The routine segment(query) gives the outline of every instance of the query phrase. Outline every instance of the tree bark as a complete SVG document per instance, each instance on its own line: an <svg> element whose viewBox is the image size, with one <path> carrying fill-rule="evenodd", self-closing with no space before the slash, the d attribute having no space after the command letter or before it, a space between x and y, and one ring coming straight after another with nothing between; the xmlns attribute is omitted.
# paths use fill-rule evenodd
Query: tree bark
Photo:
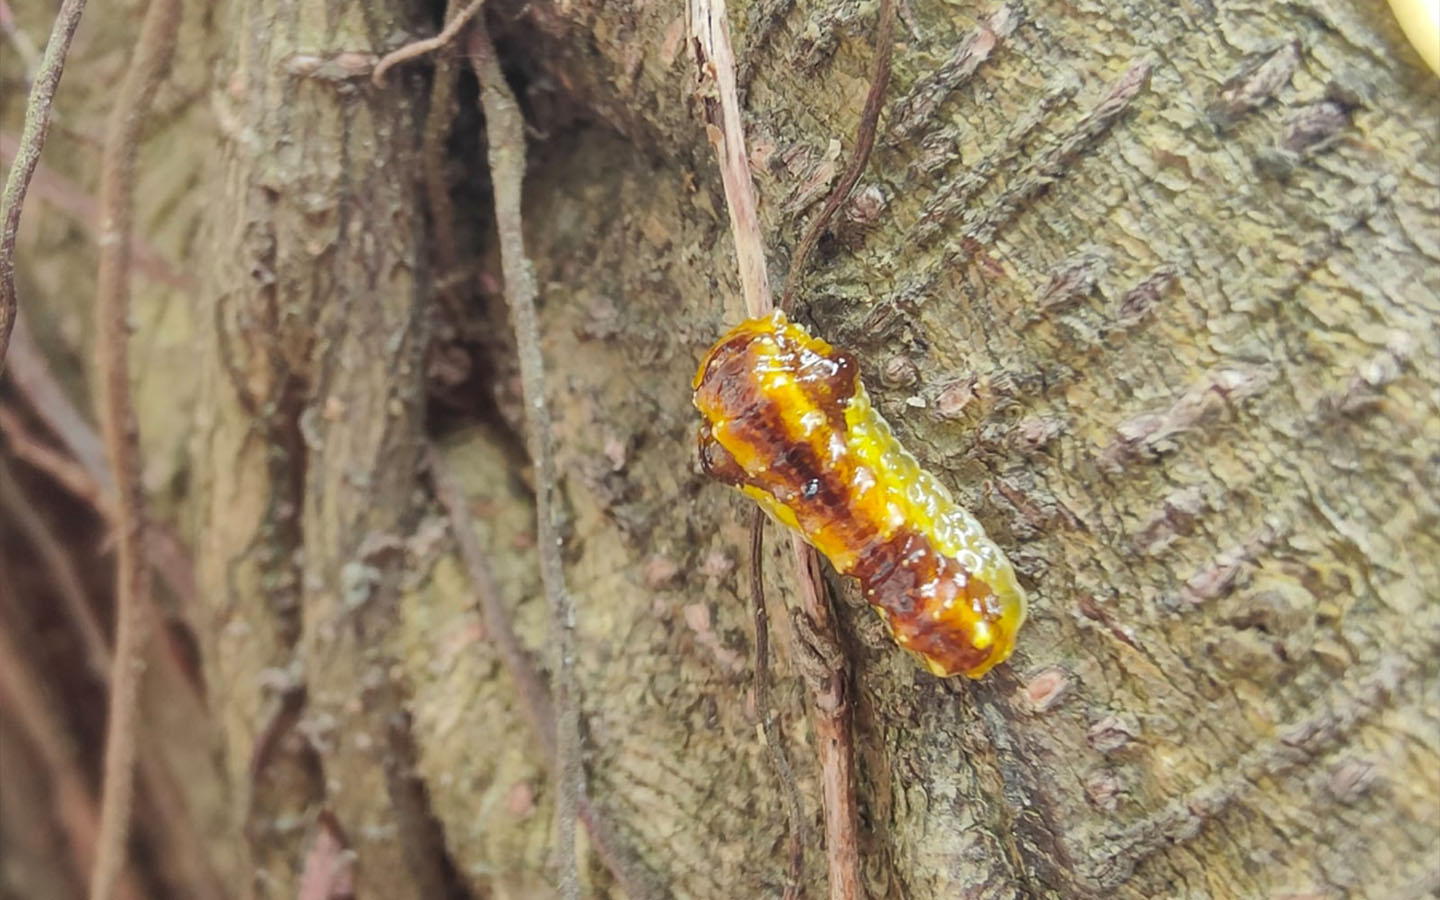
<svg viewBox="0 0 1440 900"><path fill-rule="evenodd" d="M1434 447L1440 446L1440 90L1379 0L1258 4L915 3L902 6L893 82L873 162L813 264L797 312L819 335L857 350L872 397L907 445L978 517L1020 570L1032 611L1012 660L980 682L934 680L879 632L851 583L833 580L852 667L864 885L871 897L1419 897L1438 889L1440 719L1432 705L1440 644L1440 507ZM374 88L368 66L434 24L378 1L336 7L253 0L218 5L185 53L219 59L191 135L220 145L196 186L166 208L142 204L142 229L172 259L194 240L174 223L203 219L181 331L195 353L150 357L139 392L145 450L174 468L155 499L191 532L204 608L195 615L233 810L256 896L293 897L323 835L343 836L359 896L545 896L552 789L516 692L485 632L418 461L429 436L466 492L522 639L539 652L547 641L512 343L488 327L504 321L473 83L463 83L448 163L457 222L431 228L423 202L420 143L431 61L407 62ZM564 504L567 578L575 597L586 789L664 897L778 897L785 881L786 818L749 693L751 636L744 581L748 501L704 480L694 462L690 376L707 346L743 313L722 194L698 111L679 5L577 1L489 9L498 49L534 124L525 193ZM765 2L731 8L753 172L775 280L842 165L869 82L874 5ZM775 700L809 817L819 823L821 786L788 627L790 556L771 527L764 565L775 635ZM437 402L432 297L451 307L437 341L480 373ZM429 234L456 234L461 271L437 270ZM824 894L824 852L806 847L807 896ZM174 290L152 283L136 297L144 323ZM604 868L587 856L588 890L615 894ZM59 292L67 281L45 269L26 297ZM26 214L38 254L48 218ZM173 409L194 410L176 438Z"/></svg>
<svg viewBox="0 0 1440 900"><path fill-rule="evenodd" d="M368 84L370 70L391 39L416 26L390 3L363 3L332 10L320 5L255 2L231 6L220 105L228 122L210 222L213 258L202 306L200 405L206 420L196 434L195 461L199 578L210 614L203 628L211 681L229 686L220 708L231 780L243 798L244 826L262 894L292 896L303 868L314 812L324 808L358 859L353 879L366 891L394 898L448 896L456 879L413 765L413 742L391 643L404 541L416 526L427 314L417 173L420 84L414 72L398 73L380 90Z"/></svg>

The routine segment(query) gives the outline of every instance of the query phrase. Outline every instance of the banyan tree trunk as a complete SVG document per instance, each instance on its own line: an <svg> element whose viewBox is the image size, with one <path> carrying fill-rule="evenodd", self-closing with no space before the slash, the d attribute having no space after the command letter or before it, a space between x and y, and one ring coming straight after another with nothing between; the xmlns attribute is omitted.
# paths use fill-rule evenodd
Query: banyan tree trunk
<svg viewBox="0 0 1440 900"><path fill-rule="evenodd" d="M814 259L796 314L816 332L857 352L872 397L904 442L1004 546L1030 596L1030 617L1011 661L980 681L933 679L879 631L852 584L831 575L853 700L862 881L870 897L1423 897L1440 888L1440 724L1434 704L1440 627L1440 80L1421 63L1380 0L1123 4L913 0L900 6L893 78L872 163ZM461 36L451 46L370 79L376 57L439 28L439 4L234 1L187 5L179 56L143 149L138 190L142 240L167 278L139 271L131 349L151 500L194 553L198 601L184 613L199 642L215 766L187 782L215 865L235 896L297 897L305 868L333 844L359 897L548 896L553 788L525 703L482 621L423 460L429 440L464 493L514 627L548 664L546 611L535 563L532 478L493 228L482 119ZM531 126L524 221L535 270L564 507L567 578L575 601L586 788L644 894L695 898L778 897L787 868L784 796L756 728L747 586L749 502L698 473L689 380L707 345L743 315L724 198L696 94L695 58L680 3L495 3L484 12ZM875 4L765 0L730 8L750 160L775 275L845 164L872 70ZM86 337L66 325L92 292L75 210L38 198L27 211L27 319L73 387L83 386ZM763 563L776 639L773 698L807 813L806 896L825 896L819 771L785 603L794 604L791 555L772 526ZM95 3L56 108L70 117L45 158L54 178L93 187L91 127L129 42L125 15ZM582 839L587 891L620 897L612 875ZM51 13L19 3L16 14L41 34ZM6 134L18 131L14 97L3 107Z"/></svg>

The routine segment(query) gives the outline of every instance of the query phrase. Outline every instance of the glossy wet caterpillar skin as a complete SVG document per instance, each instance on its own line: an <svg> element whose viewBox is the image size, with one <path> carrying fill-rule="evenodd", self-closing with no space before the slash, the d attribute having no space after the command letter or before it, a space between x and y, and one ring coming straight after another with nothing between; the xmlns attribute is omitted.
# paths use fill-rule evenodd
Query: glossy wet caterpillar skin
<svg viewBox="0 0 1440 900"><path fill-rule="evenodd" d="M766 317L747 320L722 337L706 355L694 380L694 402L704 418L699 437L700 458L707 474L748 494L779 521L797 530L842 573L859 578L865 598L884 618L898 644L916 654L935 675L979 677L1009 656L1026 613L1026 601L1010 563L973 517L901 447L867 397L854 357L812 336L777 311Z"/></svg>

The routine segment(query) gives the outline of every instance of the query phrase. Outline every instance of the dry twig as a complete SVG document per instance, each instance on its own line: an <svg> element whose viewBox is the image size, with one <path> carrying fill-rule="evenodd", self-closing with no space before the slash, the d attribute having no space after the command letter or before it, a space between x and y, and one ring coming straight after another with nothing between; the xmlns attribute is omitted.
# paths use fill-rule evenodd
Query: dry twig
<svg viewBox="0 0 1440 900"><path fill-rule="evenodd" d="M779 307L788 312L793 306L794 296L802 282L808 258L836 212L848 197L865 169L875 142L879 118L889 82L895 17L894 0L881 0L876 40L876 68L867 96L856 135L856 143L845 172L803 237L792 259Z"/></svg>
<svg viewBox="0 0 1440 900"><path fill-rule="evenodd" d="M439 34L427 39L415 41L385 55L376 65L372 73L372 81L376 87L383 87L385 73L397 64L416 58L440 48L449 43L479 11L483 7L484 0L471 0L473 1L457 14L452 14L447 10L447 21Z"/></svg>
<svg viewBox="0 0 1440 900"><path fill-rule="evenodd" d="M104 778L98 846L90 888L90 900L110 900L124 866L133 794L139 685L150 587L150 566L142 564L145 513L137 430L129 391L127 349L134 174L140 127L172 60L180 13L180 0L151 0L142 22L139 37L108 120L101 172L100 202L102 230L96 301L96 350L102 432L116 485L117 537L116 630L104 764Z"/></svg>
<svg viewBox="0 0 1440 900"><path fill-rule="evenodd" d="M763 315L772 307L751 177L748 169L723 0L691 0L690 14L702 89L712 84L719 97L707 103L712 141L716 146L726 192L748 314ZM859 896L858 828L852 774L852 749L845 692L846 677L843 660L835 656L827 672L811 678L818 757L824 790L827 863L831 898L850 900ZM839 643L813 550L797 535L790 536L797 563L797 578L807 623L816 633L817 641L833 646ZM720 129L714 123L716 102L720 111ZM760 549L757 545L751 551L758 556ZM757 678L763 664L757 663Z"/></svg>
<svg viewBox="0 0 1440 900"><path fill-rule="evenodd" d="M540 745L547 767L554 773L557 763L555 720L550 693L532 658L515 633L488 561L478 543L463 494L446 467L439 451L432 446L426 458L437 497L446 509L457 548L475 589L479 610L487 632L494 640L507 670L516 683L523 711ZM582 787L578 799L578 814L598 855L627 897L640 899L660 896L649 875L617 836L613 825L586 797Z"/></svg>
<svg viewBox="0 0 1440 900"><path fill-rule="evenodd" d="M523 117L503 74L482 17L472 27L468 49L481 89L505 290L517 343L529 452L535 468L538 546L542 580L548 602L555 649L553 691L555 707L558 793L555 813L560 895L567 900L578 900L580 889L575 844L575 829L581 773L579 754L579 718L574 669L575 608L565 584L555 495L557 479L535 302L536 292L534 274L524 248L521 202L526 150Z"/></svg>
<svg viewBox="0 0 1440 900"><path fill-rule="evenodd" d="M445 176L445 146L456 112L455 87L457 63L451 54L441 54L436 63L428 110L422 134L421 151L425 191L429 209L441 282L437 287L441 302L454 311L458 310L453 279L459 267L460 256L455 231L454 210ZM460 20L461 11L457 10L460 0L448 0L445 16L447 23Z"/></svg>
<svg viewBox="0 0 1440 900"><path fill-rule="evenodd" d="M547 758L553 760L556 753L555 725L549 692L530 655L515 633L501 599L500 590L494 579L492 570L476 538L463 493L453 479L438 448L430 446L426 460L437 497L446 510L459 553L476 591L478 607L487 632L495 641L500 654L517 687L524 710Z"/></svg>
<svg viewBox="0 0 1440 900"><path fill-rule="evenodd" d="M113 517L113 507L109 498L83 465L56 449L34 437L22 423L20 416L7 406L0 405L0 434L4 435L15 458L22 461L44 473L75 498L89 505L107 519Z"/></svg>
<svg viewBox="0 0 1440 900"><path fill-rule="evenodd" d="M84 652L84 661L95 677L102 682L108 678L109 652L101 626L87 598L86 593L73 559L29 500L20 484L16 482L4 460L0 458L0 509L5 511L5 521L12 523L50 573L51 582L62 603L66 620L73 624L79 634Z"/></svg>
<svg viewBox="0 0 1440 900"><path fill-rule="evenodd" d="M704 99L708 137L716 150L739 267L742 290L748 317L767 315L773 307L753 183L749 170L735 74L735 62L728 32L724 0L689 0L690 33L696 46L699 90Z"/></svg>
<svg viewBox="0 0 1440 900"><path fill-rule="evenodd" d="M7 376L29 403L32 410L63 444L75 461L67 460L31 436L16 416L0 408L0 429L10 441L16 456L50 475L79 498L93 505L106 520L115 523L114 480L104 456L104 448L98 435L69 400L31 338L23 314L17 318ZM174 596L186 616L194 616L197 604L193 563L182 541L164 523L150 522L146 533L145 554L148 562Z"/></svg>
<svg viewBox="0 0 1440 900"><path fill-rule="evenodd" d="M70 44L85 6L85 0L64 0L57 14L55 24L31 89L18 153L0 198L0 371L3 371L10 337L18 311L18 298L15 280L14 255L19 223L26 192L38 162L49 127L53 98L59 83Z"/></svg>
<svg viewBox="0 0 1440 900"><path fill-rule="evenodd" d="M783 743L783 736L775 719L769 692L770 679L768 642L769 638L768 619L763 587L763 543L764 513L757 507L752 513L750 555L750 585L752 612L756 635L754 685L755 701L771 762L781 783L789 824L791 846L788 879L782 900L793 900L802 894L804 851L808 838L799 787Z"/></svg>
<svg viewBox="0 0 1440 900"><path fill-rule="evenodd" d="M813 645L806 649L827 648L829 652L800 654L798 658L809 661L807 676L811 687L817 755L820 763L825 820L829 896L834 900L856 900L861 897L858 834L858 809L854 786L854 754L848 702L848 673L845 658L838 651L838 630L821 574L819 556L796 534L791 539L804 615L800 630L809 630Z"/></svg>
<svg viewBox="0 0 1440 900"><path fill-rule="evenodd" d="M712 142L716 145L749 316L764 315L771 307L753 188L747 164L735 82L733 53L727 35L724 0L690 0L690 16L702 92L715 91L705 100ZM811 674L817 742L825 804L827 864L831 898L849 900L860 896L857 810L853 782L853 763L844 660L835 654L817 660ZM889 77L895 10L893 0L880 0L876 69L858 128L855 150L842 178L802 240L792 264L780 307L787 310L799 285L808 256L830 220L857 183L872 150ZM836 628L819 571L818 556L797 534L791 536L806 624L818 644L837 647ZM762 635L763 595L757 596L757 686L766 673ZM752 530L752 557L761 555L760 530ZM757 578L754 590L763 591Z"/></svg>
<svg viewBox="0 0 1440 900"><path fill-rule="evenodd" d="M87 666L100 684L110 682L111 656L98 618L88 600L71 552L37 512L5 464L0 459L0 519L13 523L26 543L50 573L51 581L61 598L67 621L78 630ZM193 880L186 887L194 897L217 898L226 896L214 871L210 866L186 798L169 766L158 735L153 735L139 761L139 779L154 811L151 836L170 858L185 861L191 868ZM174 692L196 689L195 683L176 676L184 673L182 666L163 664L156 671L156 686L163 696L174 696ZM92 821L86 830L85 863L79 870L87 872L93 859L93 834L97 823ZM5 431L14 449L15 432ZM65 773L58 772L56 781L63 781ZM48 753L53 763L60 758ZM95 819L91 808L88 817Z"/></svg>
<svg viewBox="0 0 1440 900"><path fill-rule="evenodd" d="M14 634L12 621L0 628L0 706L40 757L50 781L56 817L66 834L77 871L86 871L94 860L98 820L94 799L85 779L77 749L54 704L47 695L44 683L37 675L35 663L27 664L26 643ZM118 900L137 900L142 896L132 875L124 873L114 893Z"/></svg>

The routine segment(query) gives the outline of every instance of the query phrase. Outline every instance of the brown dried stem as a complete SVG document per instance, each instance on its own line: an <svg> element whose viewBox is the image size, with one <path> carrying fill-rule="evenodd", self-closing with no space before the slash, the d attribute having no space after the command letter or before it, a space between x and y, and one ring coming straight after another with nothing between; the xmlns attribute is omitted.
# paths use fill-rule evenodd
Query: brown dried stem
<svg viewBox="0 0 1440 900"><path fill-rule="evenodd" d="M724 0L689 0L690 34L696 50L699 89L704 102L708 137L716 150L739 267L742 290L748 317L767 315L773 307L753 182L749 171L736 82L734 54L729 38Z"/></svg>
<svg viewBox="0 0 1440 900"><path fill-rule="evenodd" d="M18 414L7 406L0 405L0 435L4 435L15 458L24 462L47 475L75 498L91 506L107 520L113 516L113 509L109 498L82 465L63 453L31 435Z"/></svg>
<svg viewBox="0 0 1440 900"><path fill-rule="evenodd" d="M79 633L86 665L98 680L105 681L108 673L109 652L103 631L86 595L85 589L70 553L66 551L49 526L31 504L21 485L17 483L4 460L0 458L0 510L4 510L5 520L13 525L49 572L52 585L60 597L66 618Z"/></svg>
<svg viewBox="0 0 1440 900"><path fill-rule="evenodd" d="M30 435L15 415L0 408L0 429L10 440L16 456L51 476L80 499L92 504L105 519L114 524L117 514L113 498L114 479L104 456L104 448L98 435L69 400L31 338L23 314L17 318L7 376L29 402L29 406L70 452L73 463ZM195 581L192 561L182 541L164 523L150 522L146 531L145 556L152 569L158 574L185 613L192 616L196 610Z"/></svg>
<svg viewBox="0 0 1440 900"><path fill-rule="evenodd" d="M540 745L547 767L553 772L557 764L555 720L550 693L530 654L516 635L487 558L480 548L463 494L446 467L439 451L431 446L428 455L428 464L437 497L446 509L458 550L476 592L478 607L487 632L493 638L507 670L516 683L523 711ZM628 898L645 898L660 896L649 875L617 836L613 824L591 803L582 787L578 800L578 817L585 826L595 851Z"/></svg>
<svg viewBox="0 0 1440 900"><path fill-rule="evenodd" d="M477 595L477 604L488 634L494 639L502 659L515 682L526 714L547 759L554 760L556 753L555 724L549 691L532 658L515 633L501 599L500 590L494 579L493 572L476 538L464 495L450 473L438 448L431 446L428 451L427 462L437 497L446 510L460 556L466 567Z"/></svg>
<svg viewBox="0 0 1440 900"><path fill-rule="evenodd" d="M43 682L36 674L41 664L27 659L25 649L29 644L14 634L14 621L0 624L0 707L36 751L49 778L57 818L65 832L77 871L86 871L94 860L98 820L94 799L85 781L77 749L56 708L47 695ZM142 896L132 876L126 872L115 889L118 900L135 900Z"/></svg>
<svg viewBox="0 0 1440 900"><path fill-rule="evenodd" d="M172 59L180 13L180 0L150 0L138 38L107 124L100 180L101 234L96 303L96 358L99 387L101 430L116 485L117 578L115 643L104 764L104 780L97 851L90 887L90 900L110 900L124 866L133 795L139 689L150 588L150 566L142 564L145 513L137 430L130 396L127 352L131 239L134 226L133 191L139 131Z"/></svg>
<svg viewBox="0 0 1440 900"><path fill-rule="evenodd" d="M447 20L440 33L430 38L415 41L389 53L379 60L372 73L372 81L376 87L383 87L384 77L388 70L398 64L424 55L448 44L480 10L485 0L474 0L457 14L452 14L447 9Z"/></svg>
<svg viewBox="0 0 1440 900"><path fill-rule="evenodd" d="M425 190L430 214L440 277L437 289L442 302L456 311L454 276L459 266L459 252L455 229L454 211L445 174L445 145L456 112L455 89L457 61L452 54L441 54L436 63L426 120L422 131L421 152ZM458 21L461 14L457 9L460 0L448 0L445 16L447 22Z"/></svg>
<svg viewBox="0 0 1440 900"><path fill-rule="evenodd" d="M51 371L45 356L33 338L23 313L17 319L6 377L26 399L34 413L64 445L75 459L107 494L113 492L114 480L105 457L105 449L100 437L75 405L70 400L63 387Z"/></svg>
<svg viewBox="0 0 1440 900"><path fill-rule="evenodd" d="M86 664L99 683L107 685L111 677L111 655L98 618L88 599L71 554L32 505L4 462L0 458L0 517L13 525L50 573L51 584L60 596L67 619L79 631ZM152 836L172 859L188 863L195 879L186 886L193 896L216 898L225 895L202 847L185 796L167 762L156 735L138 761L140 780L154 810ZM162 664L157 670L157 686L163 691L195 690L195 684L177 677L182 667ZM86 871L93 860L93 834L96 822L91 822L86 833L90 835L85 845L86 863L79 870ZM7 429L6 434L15 450L15 434Z"/></svg>
<svg viewBox="0 0 1440 900"><path fill-rule="evenodd" d="M772 308L752 183L748 167L723 0L691 0L690 14L702 92L713 88L716 96L705 99L711 142L716 146L749 316L763 315ZM836 655L823 671L812 676L812 707L825 803L824 816L830 895L835 900L859 898L858 818L853 783L853 749L850 734L844 659ZM798 535L791 535L803 611L819 642L838 647L837 631L814 552ZM769 662L757 660L757 678ZM751 551L758 558L761 548L757 540Z"/></svg>
<svg viewBox="0 0 1440 900"><path fill-rule="evenodd" d="M63 0L31 89L18 153L0 198L0 372L4 369L10 337L18 311L18 297L15 279L14 257L19 223L25 197L48 132L54 95L59 83L70 44L85 6L85 0Z"/></svg>
<svg viewBox="0 0 1440 900"><path fill-rule="evenodd" d="M538 547L542 580L549 607L555 652L553 681L557 757L556 848L559 866L559 893L566 900L578 900L580 893L575 832L581 776L577 687L574 670L575 608L564 581L558 508L554 496L558 482L545 389L545 375L540 345L534 273L525 251L521 207L526 148L523 117L503 74L482 17L473 23L468 49L481 89L505 290L517 343L529 452L535 468Z"/></svg>
<svg viewBox="0 0 1440 900"><path fill-rule="evenodd" d="M783 743L783 735L775 718L769 691L770 681L768 641L769 637L768 617L763 586L763 534L765 515L758 507L752 512L750 555L750 588L753 619L756 633L754 683L755 701L771 762L781 783L790 831L790 853L788 879L782 900L793 900L802 894L804 850L808 837L799 787Z"/></svg>
<svg viewBox="0 0 1440 900"><path fill-rule="evenodd" d="M792 259L779 307L787 312L793 307L794 297L803 280L808 259L833 216L850 194L867 165L875 140L880 116L890 76L895 16L894 0L881 0L876 40L876 66L856 134L856 144L844 173L819 213L808 228Z"/></svg>
<svg viewBox="0 0 1440 900"><path fill-rule="evenodd" d="M826 832L827 871L829 878L829 894L832 900L856 900L862 896L859 873L858 810L854 787L854 754L851 734L848 695L848 673L844 656L835 652L812 656L813 665L808 673L812 694L817 755L820 763ZM806 624L812 630L817 643L838 649L838 630L821 574L818 554L798 535L792 534L791 541Z"/></svg>

